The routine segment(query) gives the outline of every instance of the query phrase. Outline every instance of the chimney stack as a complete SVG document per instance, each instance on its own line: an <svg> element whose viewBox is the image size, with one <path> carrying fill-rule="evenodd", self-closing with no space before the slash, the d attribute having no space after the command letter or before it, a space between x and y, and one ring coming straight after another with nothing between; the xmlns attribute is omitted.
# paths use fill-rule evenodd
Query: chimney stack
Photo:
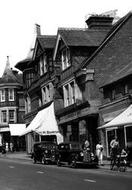
<svg viewBox="0 0 132 190"><path fill-rule="evenodd" d="M104 14L100 15L94 14L96 15L90 15L85 22L86 22L89 29L108 29L112 27L112 24L114 17L113 17L109 15L102 15Z"/></svg>
<svg viewBox="0 0 132 190"><path fill-rule="evenodd" d="M35 32L37 36L40 36L41 34L41 28L39 24L35 24Z"/></svg>

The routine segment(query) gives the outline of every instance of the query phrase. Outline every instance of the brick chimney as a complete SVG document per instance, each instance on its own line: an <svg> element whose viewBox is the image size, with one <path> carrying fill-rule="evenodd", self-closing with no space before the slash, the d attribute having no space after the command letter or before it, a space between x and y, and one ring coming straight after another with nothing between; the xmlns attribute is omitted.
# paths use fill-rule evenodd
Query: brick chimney
<svg viewBox="0 0 132 190"><path fill-rule="evenodd" d="M89 29L107 29L112 27L112 24L114 17L112 17L109 15L98 15L97 14L89 16L85 22L86 22Z"/></svg>
<svg viewBox="0 0 132 190"><path fill-rule="evenodd" d="M39 24L35 24L35 34L38 36L42 35L41 34L41 28Z"/></svg>

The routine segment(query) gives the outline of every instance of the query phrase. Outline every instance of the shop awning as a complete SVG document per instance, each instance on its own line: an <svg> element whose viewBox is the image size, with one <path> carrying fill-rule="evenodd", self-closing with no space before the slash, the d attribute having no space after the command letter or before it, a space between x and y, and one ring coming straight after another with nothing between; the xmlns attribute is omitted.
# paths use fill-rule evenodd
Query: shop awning
<svg viewBox="0 0 132 190"><path fill-rule="evenodd" d="M54 103L50 103L52 104L48 107L38 112L38 113L31 122L22 135L23 135L27 134L31 132L35 132L41 135L51 135L59 133L59 131L57 123L54 112Z"/></svg>
<svg viewBox="0 0 132 190"><path fill-rule="evenodd" d="M104 125L97 128L100 129L107 128L117 126L128 125L132 124L132 105L130 105L127 109L120 114L112 120Z"/></svg>
<svg viewBox="0 0 132 190"><path fill-rule="evenodd" d="M9 128L10 130L11 136L20 136L22 132L23 133L25 131L26 127L26 125L24 124L9 124Z"/></svg>

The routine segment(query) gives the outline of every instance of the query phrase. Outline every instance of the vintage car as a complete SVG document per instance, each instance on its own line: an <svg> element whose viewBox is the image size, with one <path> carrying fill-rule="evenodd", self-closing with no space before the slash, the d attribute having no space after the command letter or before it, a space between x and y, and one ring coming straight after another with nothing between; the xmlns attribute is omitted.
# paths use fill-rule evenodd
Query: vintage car
<svg viewBox="0 0 132 190"><path fill-rule="evenodd" d="M6 152L6 150L5 145L0 145L0 153L5 154Z"/></svg>
<svg viewBox="0 0 132 190"><path fill-rule="evenodd" d="M70 166L75 168L76 167L80 165L85 166L97 167L98 165L98 160L97 156L94 155L89 149L87 150L82 148L82 146L78 143L60 143L58 146L58 152L57 161L57 165L60 166L66 164Z"/></svg>
<svg viewBox="0 0 132 190"><path fill-rule="evenodd" d="M56 156L57 144L53 142L47 141L41 141L43 142L38 142L34 143L32 155L31 157L33 158L33 163L40 162L44 164L55 163L56 163Z"/></svg>

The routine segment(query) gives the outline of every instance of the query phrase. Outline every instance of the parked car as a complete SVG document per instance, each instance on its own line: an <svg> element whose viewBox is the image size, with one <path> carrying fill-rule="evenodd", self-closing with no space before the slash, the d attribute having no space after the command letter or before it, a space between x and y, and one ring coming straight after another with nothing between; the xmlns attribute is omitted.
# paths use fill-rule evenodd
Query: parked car
<svg viewBox="0 0 132 190"><path fill-rule="evenodd" d="M96 156L89 150L84 150L79 143L60 143L58 146L58 152L57 161L57 165L60 166L66 164L72 167L77 167L79 165L97 167L98 163L98 159L97 156Z"/></svg>
<svg viewBox="0 0 132 190"><path fill-rule="evenodd" d="M3 155L4 154L6 153L6 149L4 145L0 145L0 151Z"/></svg>
<svg viewBox="0 0 132 190"><path fill-rule="evenodd" d="M33 161L34 163L39 162L44 163L42 164L56 163L56 158L57 144L49 141L45 141L41 142L38 142L34 144L33 149L32 155Z"/></svg>

